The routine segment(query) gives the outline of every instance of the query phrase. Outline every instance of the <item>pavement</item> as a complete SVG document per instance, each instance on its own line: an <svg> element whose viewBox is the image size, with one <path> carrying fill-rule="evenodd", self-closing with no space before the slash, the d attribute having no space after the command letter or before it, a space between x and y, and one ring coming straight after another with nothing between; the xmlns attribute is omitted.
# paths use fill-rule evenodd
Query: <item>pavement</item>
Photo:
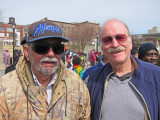
<svg viewBox="0 0 160 120"><path fill-rule="evenodd" d="M4 74L4 70L0 70L0 79Z"/></svg>

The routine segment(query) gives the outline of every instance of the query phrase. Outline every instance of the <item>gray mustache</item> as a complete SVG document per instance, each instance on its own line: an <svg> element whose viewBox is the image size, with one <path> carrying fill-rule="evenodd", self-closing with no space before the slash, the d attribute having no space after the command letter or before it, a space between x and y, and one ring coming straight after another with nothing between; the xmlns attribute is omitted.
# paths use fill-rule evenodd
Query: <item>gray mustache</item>
<svg viewBox="0 0 160 120"><path fill-rule="evenodd" d="M126 47L120 46L116 48L110 48L108 49L108 53L111 53L109 54L113 53L120 52L126 49L124 48Z"/></svg>
<svg viewBox="0 0 160 120"><path fill-rule="evenodd" d="M53 62L57 62L59 61L55 58L51 58L45 57L47 58L43 58L39 61L42 62L49 61Z"/></svg>

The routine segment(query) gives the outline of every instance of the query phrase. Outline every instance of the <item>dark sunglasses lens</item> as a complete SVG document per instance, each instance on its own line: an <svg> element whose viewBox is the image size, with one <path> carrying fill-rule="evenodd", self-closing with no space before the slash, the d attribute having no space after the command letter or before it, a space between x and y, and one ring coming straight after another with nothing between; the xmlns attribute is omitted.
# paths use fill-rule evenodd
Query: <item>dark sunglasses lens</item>
<svg viewBox="0 0 160 120"><path fill-rule="evenodd" d="M58 55L63 53L64 51L64 45L62 44L55 44L57 45L53 45L52 48L54 52L54 53Z"/></svg>
<svg viewBox="0 0 160 120"><path fill-rule="evenodd" d="M32 50L33 50L37 53L43 55L43 54L47 54L50 48L52 47L52 49L54 53L55 54L59 55L59 54L63 53L64 49L64 45L60 43L49 44L41 43L37 43L32 45Z"/></svg>
<svg viewBox="0 0 160 120"><path fill-rule="evenodd" d="M36 53L40 54L44 54L48 53L48 52L50 48L48 44L40 43L35 43L37 44L33 44L32 48Z"/></svg>
<svg viewBox="0 0 160 120"><path fill-rule="evenodd" d="M112 37L110 36L106 36L102 38L102 43L104 43L106 45L110 45L112 42Z"/></svg>
<svg viewBox="0 0 160 120"><path fill-rule="evenodd" d="M115 37L118 43L122 43L126 42L127 38L125 34L117 34Z"/></svg>

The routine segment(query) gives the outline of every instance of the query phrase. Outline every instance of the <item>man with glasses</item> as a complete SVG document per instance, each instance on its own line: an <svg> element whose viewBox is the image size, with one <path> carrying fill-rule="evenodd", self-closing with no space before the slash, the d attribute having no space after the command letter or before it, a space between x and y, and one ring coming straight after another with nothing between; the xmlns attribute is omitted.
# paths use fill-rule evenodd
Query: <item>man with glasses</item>
<svg viewBox="0 0 160 120"><path fill-rule="evenodd" d="M28 45L24 47L24 53L25 57L21 57L18 62L15 70L3 76L0 80L0 119L3 120L10 119L19 120L17 119L24 120L67 120L88 120L90 115L90 99L88 90L84 83L78 75L73 71L66 68L63 63L61 59L61 55L64 50L64 46L61 42L68 42L68 39L62 37L62 32L59 26L50 22L45 21L42 21L31 24L28 33L27 41Z"/></svg>
<svg viewBox="0 0 160 120"><path fill-rule="evenodd" d="M93 71L87 79L87 86L89 90L90 94L91 102L91 119L94 120L160 120L160 81L159 83L160 75L160 68L158 67L142 61L136 58L131 56L132 42L132 38L129 31L128 27L122 22L116 19L113 19L106 22L103 26L100 35L101 47L103 54L107 56L109 63Z"/></svg>
<svg viewBox="0 0 160 120"><path fill-rule="evenodd" d="M151 43L145 43L141 45L138 51L138 58L143 61L151 63L157 65L158 61L158 51L155 45Z"/></svg>

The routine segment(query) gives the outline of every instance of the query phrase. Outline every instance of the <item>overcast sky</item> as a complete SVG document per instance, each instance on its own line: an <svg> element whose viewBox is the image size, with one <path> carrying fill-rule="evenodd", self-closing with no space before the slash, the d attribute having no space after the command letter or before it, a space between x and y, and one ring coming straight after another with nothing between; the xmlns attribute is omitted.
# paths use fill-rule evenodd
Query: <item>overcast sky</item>
<svg viewBox="0 0 160 120"><path fill-rule="evenodd" d="M148 32L148 29L151 29L156 26L160 28L160 0L0 0L0 10L1 14L0 17L0 21L3 22L8 23L9 21L9 17L14 17L17 25L26 25L42 19L46 17L50 20L52 20L71 23L76 22L81 22L88 21L94 23L98 23L102 26L103 24L106 20L116 18L121 20L125 22L128 26L132 34L143 34Z"/></svg>

